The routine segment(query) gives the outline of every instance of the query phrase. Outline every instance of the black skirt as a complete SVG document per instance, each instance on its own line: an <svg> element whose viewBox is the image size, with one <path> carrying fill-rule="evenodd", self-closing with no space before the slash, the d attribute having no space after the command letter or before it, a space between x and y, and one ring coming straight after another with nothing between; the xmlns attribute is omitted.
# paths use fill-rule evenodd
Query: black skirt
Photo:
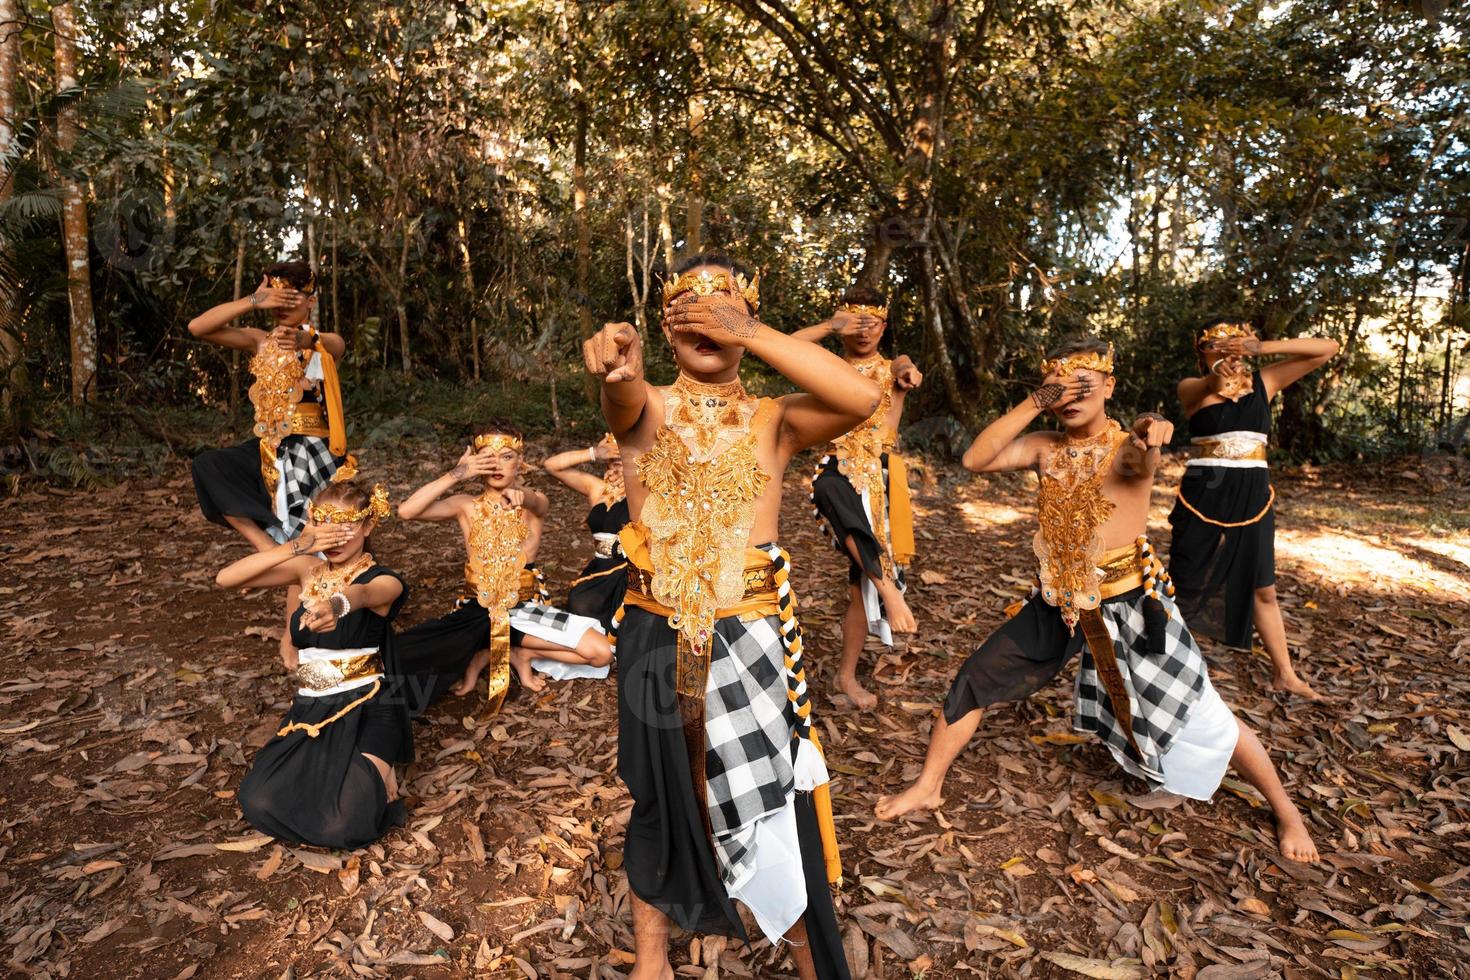
<svg viewBox="0 0 1470 980"><path fill-rule="evenodd" d="M585 567L570 589L566 606L568 612L598 620L605 630L610 630L614 616L622 604L627 584L626 559L619 554L605 557L594 557Z"/></svg>
<svg viewBox="0 0 1470 980"><path fill-rule="evenodd" d="M263 528L270 528L278 523L261 471L259 440L253 438L231 447L205 451L193 459L191 469L201 512L210 522L225 525L227 516L249 519Z"/></svg>
<svg viewBox="0 0 1470 980"><path fill-rule="evenodd" d="M1204 521L1177 500L1169 518L1172 529L1169 570L1177 591L1176 601L1191 629L1238 649L1251 648L1255 590L1275 583L1274 545L1275 505L1259 520L1241 527L1226 528ZM1190 466L1181 482L1180 495L1207 517L1225 523L1246 522L1260 513L1270 498L1269 471L1263 467Z"/></svg>
<svg viewBox="0 0 1470 980"><path fill-rule="evenodd" d="M376 697L322 728L316 738L301 730L272 738L257 754L237 793L245 820L262 832L286 841L342 849L365 846L406 821L406 810L401 800L389 804L383 779L363 754L371 754L393 765L412 759L411 736L403 722L402 708L391 704L391 689L386 678ZM283 723L320 723L372 689L366 686L327 697L296 696Z"/></svg>
<svg viewBox="0 0 1470 980"><path fill-rule="evenodd" d="M849 561L848 584L859 584L864 578L881 579L883 574L880 546L870 524L870 517L859 493L846 476L840 472L836 459L830 456L813 482L812 493L813 504L830 529L837 548L847 554ZM853 541L861 558L861 565L853 561L845 543L849 538Z"/></svg>
<svg viewBox="0 0 1470 980"><path fill-rule="evenodd" d="M395 639L395 650L408 694L410 712L417 715L445 696L460 678L476 653L490 646L490 621L487 611L475 601L461 601L450 614L423 622L397 635Z"/></svg>
<svg viewBox="0 0 1470 980"><path fill-rule="evenodd" d="M998 703L1025 699L1045 687L1083 647L1086 639L1080 629L1071 635L1057 610L1035 596L992 633L961 667L952 684L944 705L945 720L952 725L972 711Z"/></svg>
<svg viewBox="0 0 1470 980"><path fill-rule="evenodd" d="M741 919L720 878L702 810L696 797L681 715L675 697L675 635L665 619L640 608L628 608L617 641L619 721L618 766L634 802L624 844L624 863L632 892L687 931L728 936L748 942ZM815 809L809 793L796 793L797 832L808 898L804 918L818 974L822 979L850 977L833 908Z"/></svg>

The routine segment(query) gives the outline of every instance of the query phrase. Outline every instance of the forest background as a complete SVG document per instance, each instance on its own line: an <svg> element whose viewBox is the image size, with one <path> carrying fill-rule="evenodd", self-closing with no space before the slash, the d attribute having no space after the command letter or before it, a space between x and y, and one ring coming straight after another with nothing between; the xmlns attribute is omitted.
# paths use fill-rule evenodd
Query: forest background
<svg viewBox="0 0 1470 980"><path fill-rule="evenodd" d="M654 337L653 376L673 372L658 337L658 284L677 254L708 247L731 252L762 270L764 320L787 330L826 318L848 284L880 285L893 296L888 350L912 353L929 375L909 414L915 443L956 441L1032 384L1037 354L1056 337L1085 328L1109 337L1119 349L1118 414L1157 409L1177 418L1176 381L1194 370L1193 327L1214 312L1251 319L1265 338L1312 333L1340 339L1344 354L1278 402L1280 450L1294 460L1349 460L1463 449L1470 422L1470 295L1469 8L1440 2L1061 0L634 0L606 2L311 0L222 4L197 0L0 0L0 470L11 482L101 483L249 433L248 374L240 356L192 341L183 326L203 308L253 290L265 266L282 257L308 257L319 271L319 326L343 334L352 443L363 446L436 433L451 440L484 414L506 414L542 433L580 438L598 427L577 351L581 339L606 320L627 320Z"/></svg>

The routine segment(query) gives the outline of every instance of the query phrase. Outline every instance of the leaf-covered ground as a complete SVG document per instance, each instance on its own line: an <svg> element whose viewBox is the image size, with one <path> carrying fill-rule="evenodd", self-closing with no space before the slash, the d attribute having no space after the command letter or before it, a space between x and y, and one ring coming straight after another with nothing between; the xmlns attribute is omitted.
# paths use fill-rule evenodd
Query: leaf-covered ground
<svg viewBox="0 0 1470 980"><path fill-rule="evenodd" d="M1030 703L995 710L951 775L941 811L888 826L871 819L873 802L914 775L951 672L1030 578L1031 489L1025 478L977 480L931 471L920 494L922 556L912 595L922 636L878 663L879 710L861 714L829 693L844 582L842 560L821 542L799 474L789 480L785 527L816 677L818 716L830 754L846 877L837 899L856 976L1145 976L1168 972L1197 977L1453 975L1470 957L1465 877L1470 871L1470 540L1465 473L1421 462L1279 475L1281 597L1304 672L1334 700L1318 707L1269 695L1265 659L1204 644L1217 688L1264 735L1325 856L1317 868L1276 863L1267 811L1251 791L1231 780L1211 803L1153 806L1142 785L1121 777L1101 748L1069 734L1070 671ZM356 854L287 847L256 835L240 818L233 795L250 757L274 729L291 693L275 656L282 597L216 591L211 578L242 546L198 517L184 465L172 481L89 492L32 491L0 503L0 890L0 958L14 975L103 977L460 976L623 977L632 946L620 848L628 800L616 776L613 682L554 685L484 723L475 700L447 701L416 731L420 758L407 777L410 825ZM404 624L444 611L460 586L461 548L451 529L391 522L375 536L379 558L403 571L415 589ZM683 936L673 944L681 976L787 976L790 965L763 941L746 950ZM543 557L554 582L566 583L588 550L579 502L535 473L554 501ZM426 449L383 473L397 496L446 462ZM1170 480L1155 494L1155 539L1166 546Z"/></svg>

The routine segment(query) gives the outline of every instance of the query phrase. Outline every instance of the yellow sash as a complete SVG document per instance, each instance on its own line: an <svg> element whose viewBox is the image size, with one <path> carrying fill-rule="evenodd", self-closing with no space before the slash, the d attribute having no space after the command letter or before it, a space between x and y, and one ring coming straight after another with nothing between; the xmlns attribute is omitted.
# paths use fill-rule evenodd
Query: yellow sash
<svg viewBox="0 0 1470 980"><path fill-rule="evenodd" d="M916 553L911 498L907 477L907 468L905 460L895 452L890 452L888 459L888 493L890 540L894 564L906 567L912 563Z"/></svg>

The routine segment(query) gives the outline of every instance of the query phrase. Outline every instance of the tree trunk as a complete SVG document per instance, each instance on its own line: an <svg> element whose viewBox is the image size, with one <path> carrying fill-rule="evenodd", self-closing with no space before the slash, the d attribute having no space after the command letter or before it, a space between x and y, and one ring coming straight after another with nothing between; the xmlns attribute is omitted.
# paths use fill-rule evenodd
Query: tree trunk
<svg viewBox="0 0 1470 980"><path fill-rule="evenodd" d="M242 297L246 251L243 222L237 221L235 225L237 241L232 296L237 301ZM228 404L230 418L234 419L239 403L239 381L241 350L231 349Z"/></svg>
<svg viewBox="0 0 1470 980"><path fill-rule="evenodd" d="M20 44L20 29L16 0L0 0L0 159L14 160L16 135L12 122L16 117L16 86L18 79ZM9 297L0 311L0 415L8 429L18 429L24 396L21 347L17 327L12 321L10 307L14 297ZM12 196L13 168L7 167L0 175L0 206Z"/></svg>
<svg viewBox="0 0 1470 980"><path fill-rule="evenodd" d="M660 217L658 227L664 262L664 276L670 276L674 265L674 242L671 223L669 203L666 188L661 188L659 194Z"/></svg>
<svg viewBox="0 0 1470 980"><path fill-rule="evenodd" d="M896 247L918 244L923 248L927 239L919 225L929 222L921 216L927 206L932 185L934 157L941 140L953 50L955 18L952 0L935 0L930 6L927 21L929 33L925 45L925 76L906 135L899 175L892 194L893 207L875 221L863 266L857 278L858 285L882 289ZM935 263L930 255L919 264L932 269Z"/></svg>
<svg viewBox="0 0 1470 980"><path fill-rule="evenodd" d="M456 228L465 286L470 306L471 378L478 383L481 375L480 348L478 326L478 297L476 290L468 236L466 219L462 215L457 221Z"/></svg>
<svg viewBox="0 0 1470 980"><path fill-rule="evenodd" d="M587 147L589 120L589 107L585 95L579 94L575 102L576 120L573 179L574 183L574 215L577 240L576 262L578 319L581 339L589 338L594 332L593 317L590 302L590 231L588 218Z"/></svg>
<svg viewBox="0 0 1470 980"><path fill-rule="evenodd" d="M395 307L398 319L401 349L401 367L404 375L411 373L411 354L409 329L405 295L407 287L406 273L414 221L406 221L404 226L397 273L398 288L394 291Z"/></svg>
<svg viewBox="0 0 1470 980"><path fill-rule="evenodd" d="M89 402L95 397L94 385L98 366L98 340L91 293L88 218L82 186L72 174L62 174L64 237L71 325L71 401L75 406ZM51 12L54 35L56 85L59 93L77 87L76 24L75 13L70 0L53 5ZM57 122L57 145L66 167L72 168L75 163L68 158L75 148L79 133L77 109L73 103L60 111Z"/></svg>

